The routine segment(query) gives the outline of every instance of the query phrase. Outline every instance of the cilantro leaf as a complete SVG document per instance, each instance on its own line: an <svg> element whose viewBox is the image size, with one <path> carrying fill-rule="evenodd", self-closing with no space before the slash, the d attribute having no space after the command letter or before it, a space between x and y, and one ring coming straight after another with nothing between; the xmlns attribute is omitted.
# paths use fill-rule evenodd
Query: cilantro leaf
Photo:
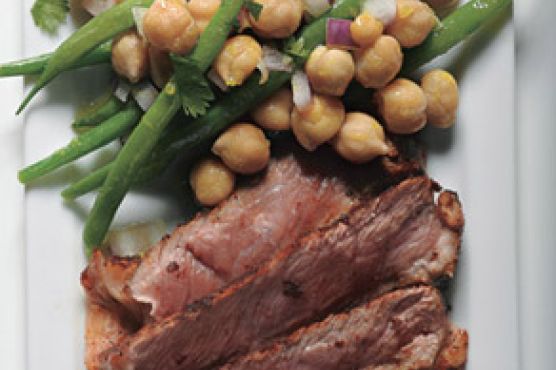
<svg viewBox="0 0 556 370"><path fill-rule="evenodd" d="M245 2L245 6L248 10L255 20L259 20L260 14L263 8L263 5L254 1L255 0L248 0Z"/></svg>
<svg viewBox="0 0 556 370"><path fill-rule="evenodd" d="M69 5L68 0L36 0L31 10L31 12L35 25L39 27L42 30L52 34L56 32L61 24L65 22L69 9Z"/></svg>
<svg viewBox="0 0 556 370"><path fill-rule="evenodd" d="M290 38L286 43L285 48L285 52L291 56L295 58L307 59L310 55L310 51L305 48L305 41L303 37L299 38L300 39Z"/></svg>
<svg viewBox="0 0 556 370"><path fill-rule="evenodd" d="M170 55L174 65L175 74L174 74L182 102L182 106L186 114L195 118L204 115L212 100L214 100L214 94L210 86L203 73L192 59L175 55Z"/></svg>

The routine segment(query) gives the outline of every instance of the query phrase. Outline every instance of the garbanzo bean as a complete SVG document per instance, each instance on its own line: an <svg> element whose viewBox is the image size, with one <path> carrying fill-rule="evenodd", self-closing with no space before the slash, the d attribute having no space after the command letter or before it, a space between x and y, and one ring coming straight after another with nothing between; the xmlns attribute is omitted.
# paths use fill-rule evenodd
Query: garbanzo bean
<svg viewBox="0 0 556 370"><path fill-rule="evenodd" d="M384 130L377 120L367 114L358 112L353 112L346 115L346 119L338 134L333 140L332 144L337 152L345 159L355 163L364 163L370 161L378 156L387 154L389 149L385 142L385 135Z"/></svg>
<svg viewBox="0 0 556 370"><path fill-rule="evenodd" d="M386 29L386 33L391 35L397 39L402 47L408 48L417 46L423 42L437 23L437 19L432 9L425 3L419 0L397 0L397 13L395 19Z"/></svg>
<svg viewBox="0 0 556 370"><path fill-rule="evenodd" d="M305 66L305 71L314 91L318 93L335 96L342 96L345 92L355 73L355 66L352 55L348 52L343 50L329 48L325 46L318 46L311 54Z"/></svg>
<svg viewBox="0 0 556 370"><path fill-rule="evenodd" d="M356 17L350 26L350 30L351 36L354 42L361 47L370 47L374 44L377 39L383 32L383 24L367 12L363 12L363 13Z"/></svg>
<svg viewBox="0 0 556 370"><path fill-rule="evenodd" d="M218 158L205 158L198 163L192 170L190 174L190 184L199 203L205 206L214 206L228 198L233 191L235 182L235 174L229 169Z"/></svg>
<svg viewBox="0 0 556 370"><path fill-rule="evenodd" d="M167 83L170 79L173 73L173 65L167 52L161 51L151 45L148 50L149 56L150 75L152 79L156 86L162 89Z"/></svg>
<svg viewBox="0 0 556 370"><path fill-rule="evenodd" d="M245 174L252 174L261 171L267 166L270 156L270 143L266 138L263 131L259 128L249 123L239 123L232 126L220 136L214 144L212 149L213 153L220 157L227 166L236 173Z"/></svg>
<svg viewBox="0 0 556 370"><path fill-rule="evenodd" d="M403 60L402 52L399 44L397 40L390 36L380 35L372 47L356 50L354 54L355 58L355 77L365 88L378 88L386 86L399 72L401 68Z"/></svg>
<svg viewBox="0 0 556 370"><path fill-rule="evenodd" d="M333 138L338 132L345 117L345 109L341 100L335 97L323 95L314 94L309 105L302 110L295 107L292 113L291 123L294 134L301 145L309 151L314 151L317 147Z"/></svg>
<svg viewBox="0 0 556 370"><path fill-rule="evenodd" d="M276 93L252 111L251 114L255 122L262 127L266 129L275 131L288 130L290 127L291 114L293 109L293 98L291 90L287 88L282 88Z"/></svg>
<svg viewBox="0 0 556 370"><path fill-rule="evenodd" d="M299 28L302 18L304 8L301 0L254 0L263 6L257 21L251 15L249 19L253 29L258 36L265 38L271 38L273 39L289 37Z"/></svg>
<svg viewBox="0 0 556 370"><path fill-rule="evenodd" d="M432 70L424 75L421 81L421 86L425 94L427 101L427 106L426 110L427 118L427 122L434 126L445 128L452 126L455 121L459 98L457 82L451 74L443 70Z"/></svg>
<svg viewBox="0 0 556 370"><path fill-rule="evenodd" d="M143 20L143 28L145 36L152 45L161 50L178 54L184 54L191 50L196 43L200 33L191 14L188 9L184 0L156 0L151 6L146 13Z"/></svg>
<svg viewBox="0 0 556 370"><path fill-rule="evenodd" d="M253 37L245 35L237 35L227 40L218 56L214 62L214 68L222 80L229 86L238 86L242 84L246 78L250 76L256 68L262 57L262 49L259 43Z"/></svg>
<svg viewBox="0 0 556 370"><path fill-rule="evenodd" d="M195 20L197 26L202 33L209 23L211 19L217 11L221 4L221 0L189 0L188 7L189 10Z"/></svg>
<svg viewBox="0 0 556 370"><path fill-rule="evenodd" d="M147 73L149 66L148 50L147 45L141 36L134 30L130 30L116 37L112 45L112 64L115 71L120 75L128 79L130 82L135 83L142 79Z"/></svg>
<svg viewBox="0 0 556 370"><path fill-rule="evenodd" d="M375 98L378 105L379 111L385 121L386 127L389 131L398 134L411 134L416 132L423 128L426 123L426 98L423 91L418 85L411 81L406 79L401 78L395 80L387 86L379 90L375 94Z"/></svg>

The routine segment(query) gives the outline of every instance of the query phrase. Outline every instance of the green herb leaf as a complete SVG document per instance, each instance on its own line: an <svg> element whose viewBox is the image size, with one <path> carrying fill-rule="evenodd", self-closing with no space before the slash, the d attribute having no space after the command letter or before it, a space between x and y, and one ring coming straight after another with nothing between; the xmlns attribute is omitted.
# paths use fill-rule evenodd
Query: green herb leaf
<svg viewBox="0 0 556 370"><path fill-rule="evenodd" d="M299 58L306 59L310 55L310 51L305 48L305 43L303 37L301 37L298 39L292 38L287 41L285 47L285 52L291 56L295 58Z"/></svg>
<svg viewBox="0 0 556 370"><path fill-rule="evenodd" d="M249 0L245 2L245 6L248 10L255 20L259 20L260 14L263 8L263 5L254 1L255 0Z"/></svg>
<svg viewBox="0 0 556 370"><path fill-rule="evenodd" d="M65 22L69 9L69 4L68 0L36 0L31 10L31 13L35 24L42 30L52 34L56 32L61 24Z"/></svg>
<svg viewBox="0 0 556 370"><path fill-rule="evenodd" d="M182 106L186 115L196 117L204 115L210 105L210 102L214 100L214 95L207 80L198 66L192 59L175 55L170 55L174 65L176 83L179 91L182 102Z"/></svg>

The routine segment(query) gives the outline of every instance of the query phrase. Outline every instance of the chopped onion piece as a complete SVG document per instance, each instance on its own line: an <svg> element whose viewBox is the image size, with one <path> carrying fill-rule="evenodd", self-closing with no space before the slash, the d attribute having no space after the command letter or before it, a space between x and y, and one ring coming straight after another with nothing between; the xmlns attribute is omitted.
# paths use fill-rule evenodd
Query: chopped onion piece
<svg viewBox="0 0 556 370"><path fill-rule="evenodd" d="M155 101L159 93L157 89L149 82L142 82L132 88L132 93L136 101L143 111L147 111Z"/></svg>
<svg viewBox="0 0 556 370"><path fill-rule="evenodd" d="M81 4L84 9L89 13L94 16L96 16L107 10L112 7L116 4L116 0L82 0Z"/></svg>
<svg viewBox="0 0 556 370"><path fill-rule="evenodd" d="M397 10L397 0L366 0L363 4L362 11L366 11L372 15L386 26L390 24L396 16Z"/></svg>
<svg viewBox="0 0 556 370"><path fill-rule="evenodd" d="M126 81L122 79L121 78L118 82L118 83L114 92L114 96L119 100L124 103L127 102L129 95L131 91L131 85Z"/></svg>
<svg viewBox="0 0 556 370"><path fill-rule="evenodd" d="M259 82L260 85L264 84L268 81L269 75L269 69L268 69L264 59L261 59L257 65L257 69L260 71L261 75Z"/></svg>
<svg viewBox="0 0 556 370"><path fill-rule="evenodd" d="M213 84L217 86L220 90L225 92L229 90L229 87L222 78L218 75L217 71L213 68L208 72L207 77Z"/></svg>
<svg viewBox="0 0 556 370"><path fill-rule="evenodd" d="M314 17L318 17L325 13L331 6L329 0L304 0L304 2L305 8L310 15Z"/></svg>
<svg viewBox="0 0 556 370"><path fill-rule="evenodd" d="M114 256L125 257L139 256L160 240L166 233L166 226L164 222L160 220L152 222L130 225L123 228L111 230L108 234L104 243L111 251Z"/></svg>
<svg viewBox="0 0 556 370"><path fill-rule="evenodd" d="M266 45L264 45L262 49L263 53L261 61L258 63L257 68L260 70L261 74L260 84L264 84L268 81L269 73L272 71L276 71L291 72L293 69L293 59L289 56L280 52L276 49Z"/></svg>
<svg viewBox="0 0 556 370"><path fill-rule="evenodd" d="M310 104L311 100L311 90L308 78L306 74L302 70L297 70L292 77L291 83L294 103L297 108L301 109L306 108Z"/></svg>
<svg viewBox="0 0 556 370"><path fill-rule="evenodd" d="M145 39L146 39L146 37L144 33L143 25L143 21L144 17L148 10L148 8L142 7L133 7L131 10L138 33Z"/></svg>
<svg viewBox="0 0 556 370"><path fill-rule="evenodd" d="M351 36L350 26L352 22L346 19L339 19L331 18L327 20L326 36L326 40L327 46L346 50L355 49L357 48L357 44L353 40Z"/></svg>
<svg viewBox="0 0 556 370"><path fill-rule="evenodd" d="M264 45L262 49L263 51L263 60L269 71L276 71L293 72L293 59L289 56L281 52L276 49L266 45Z"/></svg>

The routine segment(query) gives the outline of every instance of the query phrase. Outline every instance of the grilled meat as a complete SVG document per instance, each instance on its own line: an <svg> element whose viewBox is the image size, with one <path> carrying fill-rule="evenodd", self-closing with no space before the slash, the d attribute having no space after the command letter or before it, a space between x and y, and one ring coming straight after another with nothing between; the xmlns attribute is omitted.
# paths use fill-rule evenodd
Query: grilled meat
<svg viewBox="0 0 556 370"><path fill-rule="evenodd" d="M442 276L453 276L463 223L460 206L455 194L447 192L440 194L441 204L435 205L434 195L437 185L424 176L407 180L375 197L363 199L338 221L283 247L254 273L245 276L221 291L198 302L187 310L149 324L103 354L102 365L107 369L202 369L217 366L236 356L258 349L269 341L287 334L312 321L322 319L332 312L336 312L364 297L368 299L400 286L418 283L429 283Z"/></svg>
<svg viewBox="0 0 556 370"><path fill-rule="evenodd" d="M122 317L135 317L138 327L145 321L157 320L183 310L185 306L254 270L282 247L292 243L304 234L329 224L341 217L358 204L362 198L373 197L385 188L412 174L420 173L422 166L421 153L409 139L393 143L391 156L364 166L354 166L343 161L328 149L323 149L311 156L289 142L277 146L278 153L265 174L240 188L229 200L210 212L201 214L192 221L176 229L173 233L151 249L141 261L133 264L124 259L108 258L97 252L81 279L90 300L119 312ZM121 273L121 264L126 264L125 274Z"/></svg>
<svg viewBox="0 0 556 370"><path fill-rule="evenodd" d="M300 329L288 337L279 340L262 350L254 352L222 367L221 370L261 370L265 369L282 370L339 370L366 369L370 370L401 369L434 369L446 368L446 362L441 354L448 351L452 352L451 358L466 359L466 347L454 348L450 333L456 330L450 327L441 297L437 290L431 287L418 287L394 291L344 313L329 316L323 321ZM451 367L460 366L464 363L453 361L447 365Z"/></svg>

